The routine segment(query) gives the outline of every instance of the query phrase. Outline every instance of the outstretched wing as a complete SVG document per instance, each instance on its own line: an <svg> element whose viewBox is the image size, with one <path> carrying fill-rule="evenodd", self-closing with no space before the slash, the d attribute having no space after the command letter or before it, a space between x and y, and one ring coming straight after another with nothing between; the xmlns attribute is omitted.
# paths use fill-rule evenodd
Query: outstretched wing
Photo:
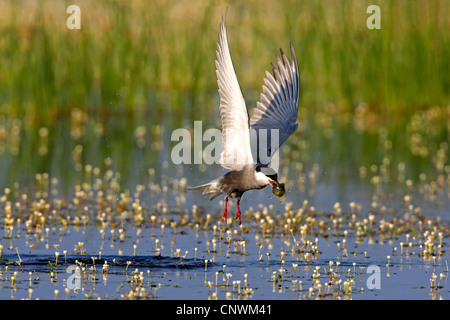
<svg viewBox="0 0 450 320"><path fill-rule="evenodd" d="M251 150L249 129L248 114L244 99L233 65L229 49L225 24L222 18L219 35L219 42L217 45L216 75L217 74L220 99L220 112L222 124L223 146L223 150L221 154L220 162L223 167L230 170L240 170L244 165L254 163Z"/></svg>
<svg viewBox="0 0 450 320"><path fill-rule="evenodd" d="M284 52L280 48L281 58L277 57L277 66L272 65L273 75L266 71L266 77L264 80L263 91L252 116L250 120L251 129L253 134L252 144L253 150L256 150L257 155L254 155L258 163L264 165L268 165L274 153L278 150L288 137L296 131L298 127L297 120L299 96L299 71L296 56L292 44L290 44L291 61L289 62ZM253 144L257 144L255 148Z"/></svg>

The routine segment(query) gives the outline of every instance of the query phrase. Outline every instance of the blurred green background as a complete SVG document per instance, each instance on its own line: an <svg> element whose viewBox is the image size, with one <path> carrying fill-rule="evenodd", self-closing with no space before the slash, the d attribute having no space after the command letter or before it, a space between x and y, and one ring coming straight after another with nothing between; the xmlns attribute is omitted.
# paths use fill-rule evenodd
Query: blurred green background
<svg viewBox="0 0 450 320"><path fill-rule="evenodd" d="M194 120L204 120L207 126L219 127L217 87L214 62L219 22L226 11L229 43L236 71L251 114L261 91L264 76L280 47L287 50L290 41L296 50L301 76L299 131L289 142L285 152L287 161L339 171L338 176L384 176L388 182L401 176L415 180L425 177L449 184L448 146L450 123L450 2L446 0L425 1L413 0L382 1L372 0L274 1L169 1L165 0L33 1L1 0L0 5L0 160L2 186L34 180L35 174L45 172L62 179L71 179L90 165L104 169L111 167L137 180L170 161L170 132L177 127L192 128ZM81 30L70 30L66 28L67 6L75 4L81 8ZM367 6L377 4L381 10L381 30L369 30L366 26Z"/></svg>

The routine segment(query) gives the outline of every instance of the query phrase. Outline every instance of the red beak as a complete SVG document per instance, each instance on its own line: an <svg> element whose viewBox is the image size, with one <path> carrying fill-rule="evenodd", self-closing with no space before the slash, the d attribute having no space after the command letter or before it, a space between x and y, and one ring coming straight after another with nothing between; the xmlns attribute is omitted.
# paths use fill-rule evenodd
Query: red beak
<svg viewBox="0 0 450 320"><path fill-rule="evenodd" d="M280 183L278 181L270 180L269 179L269 183L273 186L273 185L277 185Z"/></svg>

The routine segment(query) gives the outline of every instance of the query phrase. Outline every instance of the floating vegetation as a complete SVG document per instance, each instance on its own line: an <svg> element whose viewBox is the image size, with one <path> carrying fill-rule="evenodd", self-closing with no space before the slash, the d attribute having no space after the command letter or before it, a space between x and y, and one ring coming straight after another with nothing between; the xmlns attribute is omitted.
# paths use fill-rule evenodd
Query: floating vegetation
<svg viewBox="0 0 450 320"><path fill-rule="evenodd" d="M261 87L259 70L266 70L275 50L291 40L298 52L302 83L298 131L280 151L280 178L284 190L263 190L243 199L247 209L240 227L232 218L221 222L220 202L184 192L188 184L218 175L219 166L173 165L170 158L172 130L182 127L191 130L194 119L210 119L203 127L217 127L217 95L214 65L217 25L226 8L211 2L154 2L150 11L146 1L79 1L83 11L82 29L76 32L60 27L67 18L63 1L25 1L19 6L14 1L2 3L0 28L4 36L0 46L0 291L0 299L399 299L448 299L450 204L448 57L448 1L379 3L385 16L395 16L396 20L383 19L382 30L370 31L365 27L366 7L359 1L333 1L299 3L295 1L272 2L264 7L253 1L234 4L227 14L232 50L240 50L237 70L241 70L242 86L248 88L248 104L255 104ZM274 21L268 29L263 21Z"/></svg>
<svg viewBox="0 0 450 320"><path fill-rule="evenodd" d="M390 289L389 280L401 273L404 265L412 266L420 276L427 276L428 285L431 297L448 295L445 284L448 274L448 239L450 232L449 220L424 214L423 209L414 205L415 194L407 183L402 204L395 207L375 199L369 206L353 201L345 205L336 201L329 211L317 210L308 200L288 202L280 206L262 204L245 211L247 224L240 225L219 219L220 214L203 207L192 206L192 210L186 209L185 181L181 179L156 182L136 186L134 193L121 189L119 174L109 170L105 172L86 166L84 179L74 186L73 197L69 200L59 198L58 192L47 192L54 187L58 190L58 181L47 183L50 179L46 173L35 177L39 182L34 195L9 188L4 189L0 201L3 218L2 228L3 234L0 250L0 296L4 298L36 298L59 299L65 295L55 294L54 290L67 293L65 298L99 298L152 299L188 296L192 290L203 292L198 299L240 299L277 297L306 299L329 298L345 299L367 294L367 268L372 265L378 266L384 271L382 285ZM71 265L80 267L80 290L72 290L68 281L71 274L66 271ZM434 270L430 279L428 273L421 274L427 268ZM167 192L160 192L166 186Z"/></svg>

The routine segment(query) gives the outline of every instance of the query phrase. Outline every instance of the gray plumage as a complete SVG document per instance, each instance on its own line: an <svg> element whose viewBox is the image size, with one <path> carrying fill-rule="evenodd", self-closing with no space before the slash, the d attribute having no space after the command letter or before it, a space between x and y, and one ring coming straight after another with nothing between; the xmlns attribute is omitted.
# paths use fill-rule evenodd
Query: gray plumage
<svg viewBox="0 0 450 320"><path fill-rule="evenodd" d="M299 94L299 74L297 61L292 44L290 42L290 47L291 63L289 61L281 48L280 51L282 59L277 57L277 66L271 64L274 76L267 72L264 80L263 91L258 102L253 115L250 120L250 127L258 133L260 129L278 129L279 140L275 145L279 148L287 139L291 135L299 128L297 123ZM278 148L271 149L271 140L270 131L268 130L268 136L266 148L268 157L271 158ZM260 145L257 149L259 156L259 151ZM259 139L253 141L260 141Z"/></svg>
<svg viewBox="0 0 450 320"><path fill-rule="evenodd" d="M239 199L245 191L253 189L261 189L268 185L268 183L255 181L254 177L257 164L245 165L241 170L230 171L218 178L208 183L194 187L188 188L188 190L199 190L204 189L203 194L207 194L210 195L210 200L212 200L223 193L226 194L232 198Z"/></svg>

